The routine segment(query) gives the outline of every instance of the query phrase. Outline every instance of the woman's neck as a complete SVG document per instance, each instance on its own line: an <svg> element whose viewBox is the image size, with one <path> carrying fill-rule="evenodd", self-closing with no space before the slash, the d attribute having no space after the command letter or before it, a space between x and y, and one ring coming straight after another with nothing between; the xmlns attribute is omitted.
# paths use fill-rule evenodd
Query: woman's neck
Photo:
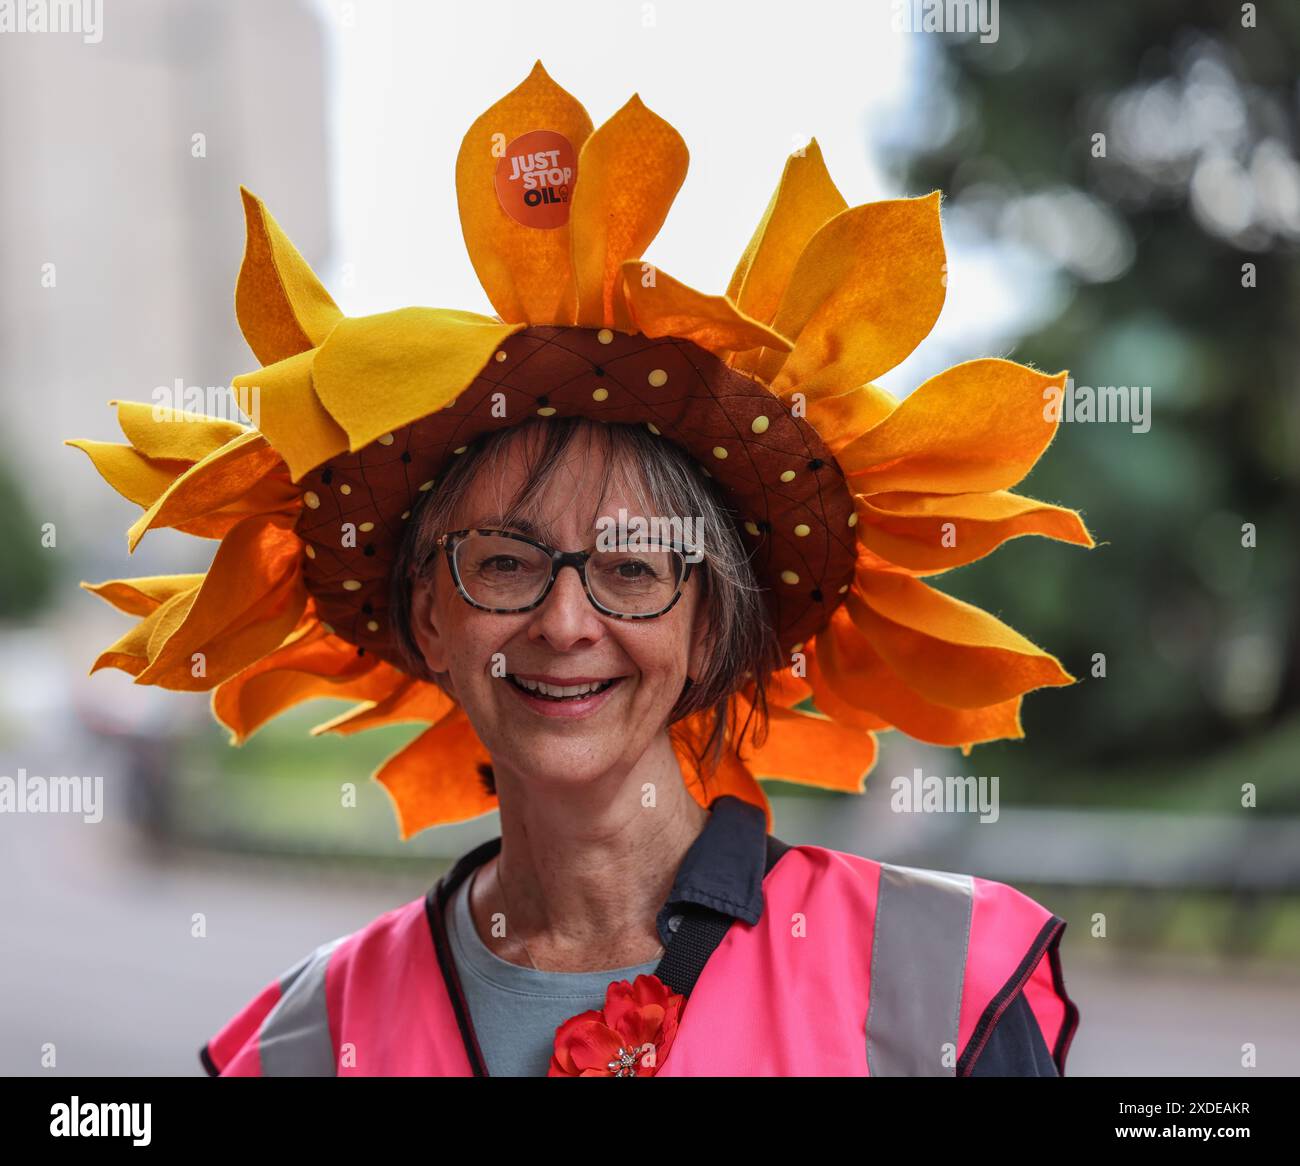
<svg viewBox="0 0 1300 1166"><path fill-rule="evenodd" d="M530 789L526 783L498 777L502 827L502 851L479 870L471 889L470 909L479 935L501 959L546 971L586 971L629 966L654 960L662 945L654 923L687 851L703 829L709 815L685 788L675 757L660 781L647 781L639 771L609 796L597 783L576 790ZM652 800L642 792L649 788L657 796Z"/></svg>

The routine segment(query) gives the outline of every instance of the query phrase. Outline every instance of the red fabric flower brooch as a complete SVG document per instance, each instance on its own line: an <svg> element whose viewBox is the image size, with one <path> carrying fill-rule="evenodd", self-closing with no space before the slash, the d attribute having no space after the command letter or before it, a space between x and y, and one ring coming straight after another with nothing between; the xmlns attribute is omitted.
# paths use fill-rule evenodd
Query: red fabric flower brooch
<svg viewBox="0 0 1300 1166"><path fill-rule="evenodd" d="M609 984L603 1011L589 1010L567 1020L558 1027L548 1077L618 1077L653 1076L667 1056L676 1034L685 997L670 990L656 975L641 974L630 985L625 979Z"/></svg>

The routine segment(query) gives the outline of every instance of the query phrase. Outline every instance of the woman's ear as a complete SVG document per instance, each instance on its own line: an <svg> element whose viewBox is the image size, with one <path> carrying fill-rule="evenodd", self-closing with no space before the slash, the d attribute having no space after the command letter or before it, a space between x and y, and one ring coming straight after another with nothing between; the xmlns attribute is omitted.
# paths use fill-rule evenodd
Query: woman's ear
<svg viewBox="0 0 1300 1166"><path fill-rule="evenodd" d="M438 624L439 617L435 600L433 581L427 577L413 581L411 599L411 626L412 634L428 668L434 673L447 672L445 639Z"/></svg>

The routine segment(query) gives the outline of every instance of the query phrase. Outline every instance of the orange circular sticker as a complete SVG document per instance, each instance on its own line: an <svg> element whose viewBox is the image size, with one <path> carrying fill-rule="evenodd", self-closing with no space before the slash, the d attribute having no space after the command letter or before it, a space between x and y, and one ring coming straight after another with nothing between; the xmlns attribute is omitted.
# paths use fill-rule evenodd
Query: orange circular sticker
<svg viewBox="0 0 1300 1166"><path fill-rule="evenodd" d="M577 164L576 153L570 141L560 133L548 130L535 130L521 135L509 144L503 157L499 159L495 175L496 192L503 209L515 220L527 226L543 229L551 229L565 225L569 218L570 201L576 176Z"/></svg>

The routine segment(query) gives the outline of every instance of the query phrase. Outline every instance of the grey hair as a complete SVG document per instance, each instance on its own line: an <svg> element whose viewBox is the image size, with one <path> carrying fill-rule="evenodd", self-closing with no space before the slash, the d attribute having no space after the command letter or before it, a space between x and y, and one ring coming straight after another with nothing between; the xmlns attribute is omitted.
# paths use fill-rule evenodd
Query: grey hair
<svg viewBox="0 0 1300 1166"><path fill-rule="evenodd" d="M767 677L784 664L777 637L737 525L739 518L716 483L683 448L639 425L570 418L534 419L479 437L418 500L405 527L392 577L391 614L397 647L410 674L436 684L451 696L448 673L430 670L412 632L412 589L417 582L431 581L437 538L449 529L455 508L484 469L490 481L501 483L500 458L510 443L526 431L541 429L541 443L525 442L526 481L514 499L496 510L508 526L522 516L536 519L536 497L562 464L562 456L579 434L589 442L603 435L606 451L600 496L602 503L616 470L635 490L644 515L699 516L697 540L704 557L696 566L708 632L708 660L699 679L687 682L668 719L669 726L701 710L712 710L705 740L682 740L698 767L716 764L728 739L738 748L754 719L753 740L759 746L767 736ZM755 687L753 708L740 729L727 723L728 699L752 679ZM495 794L495 779L490 766L479 766L487 790Z"/></svg>

